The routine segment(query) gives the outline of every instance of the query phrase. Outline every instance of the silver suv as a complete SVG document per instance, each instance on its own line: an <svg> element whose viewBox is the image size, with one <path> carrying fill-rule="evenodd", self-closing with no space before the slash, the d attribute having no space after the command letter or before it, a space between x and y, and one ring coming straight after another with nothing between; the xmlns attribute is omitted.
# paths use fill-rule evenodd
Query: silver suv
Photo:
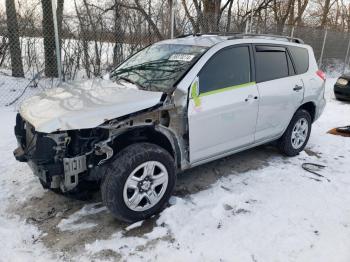
<svg viewBox="0 0 350 262"><path fill-rule="evenodd" d="M274 141L285 155L294 156L303 150L309 139L312 123L318 119L325 106L325 74L318 69L312 48L298 39L274 36L234 34L230 36L210 35L189 35L175 39L162 41L145 48L128 59L110 73L108 79L74 82L30 98L21 105L16 121L15 132L19 145L14 153L17 160L28 163L44 187L60 193L80 192L87 183L101 186L102 201L118 219L131 222L147 218L162 210L171 195L175 185L176 173L243 150Z"/></svg>

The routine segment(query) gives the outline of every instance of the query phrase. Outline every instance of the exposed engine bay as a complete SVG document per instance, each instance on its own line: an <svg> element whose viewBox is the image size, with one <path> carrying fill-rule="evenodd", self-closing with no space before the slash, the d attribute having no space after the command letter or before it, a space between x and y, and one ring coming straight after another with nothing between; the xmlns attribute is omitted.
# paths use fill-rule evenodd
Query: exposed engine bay
<svg viewBox="0 0 350 262"><path fill-rule="evenodd" d="M95 128L61 131L50 133L37 132L33 126L18 114L16 120L15 132L19 146L14 152L16 159L22 162L27 162L36 176L38 176L44 188L59 189L63 192L71 191L76 187L81 180L94 181L99 181L103 178L104 164L109 160L117 153L130 144L138 142L147 141L160 145L167 149L174 157L179 167L184 164L176 157L187 155L189 153L181 152L181 148L188 148L186 145L185 125L184 118L180 117L171 117L172 114L179 114L172 103L162 102L154 107L135 113L105 122L105 123Z"/></svg>

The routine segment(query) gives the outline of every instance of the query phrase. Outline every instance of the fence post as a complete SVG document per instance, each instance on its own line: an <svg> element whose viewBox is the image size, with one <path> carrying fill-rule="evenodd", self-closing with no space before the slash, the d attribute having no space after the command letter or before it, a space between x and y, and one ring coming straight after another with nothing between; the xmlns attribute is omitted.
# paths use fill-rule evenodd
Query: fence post
<svg viewBox="0 0 350 262"><path fill-rule="evenodd" d="M174 1L176 0L170 0L170 4L171 20L171 37L173 40L174 36L175 18L175 14Z"/></svg>
<svg viewBox="0 0 350 262"><path fill-rule="evenodd" d="M343 70L343 74L345 73L347 64L348 64L349 58L348 60L350 48L350 34L349 36L349 40L347 49L345 58Z"/></svg>
<svg viewBox="0 0 350 262"><path fill-rule="evenodd" d="M251 5L251 9L250 7L251 11L250 20L250 24L249 29L250 27L249 33L252 33L252 29L253 17L253 13L254 1L252 0Z"/></svg>
<svg viewBox="0 0 350 262"><path fill-rule="evenodd" d="M326 28L323 41L321 53L319 60L319 64L318 65L320 69L322 65L322 63L324 53L325 45L327 38L328 31L327 28Z"/></svg>
<svg viewBox="0 0 350 262"><path fill-rule="evenodd" d="M248 34L249 26L249 22L247 18L245 28L245 34ZM247 7L249 4L250 0L248 0Z"/></svg>
<svg viewBox="0 0 350 262"><path fill-rule="evenodd" d="M294 33L295 27L293 25L291 32L291 36L289 37L293 38L294 37Z"/></svg>
<svg viewBox="0 0 350 262"><path fill-rule="evenodd" d="M60 47L59 34L58 30L57 13L57 9L56 0L51 0L52 4L52 10L54 27L55 35L56 54L57 66L59 80L59 84L63 83L62 82L62 67L61 60Z"/></svg>
<svg viewBox="0 0 350 262"><path fill-rule="evenodd" d="M245 34L248 34L249 23L250 22L246 21Z"/></svg>

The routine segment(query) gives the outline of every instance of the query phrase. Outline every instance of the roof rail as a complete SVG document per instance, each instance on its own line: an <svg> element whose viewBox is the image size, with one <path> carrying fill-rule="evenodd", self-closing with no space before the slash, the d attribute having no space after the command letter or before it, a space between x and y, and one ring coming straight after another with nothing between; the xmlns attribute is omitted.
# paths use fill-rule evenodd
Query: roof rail
<svg viewBox="0 0 350 262"><path fill-rule="evenodd" d="M279 35L267 34L254 34L248 33L250 34L242 33L233 33L229 39L229 40L233 39L246 38L253 38L255 37L260 38L258 37L265 38L283 39L286 41L297 43L304 44L304 41L299 38L292 37Z"/></svg>
<svg viewBox="0 0 350 262"><path fill-rule="evenodd" d="M221 33L217 32L210 32L206 33L190 33L177 36L175 37L178 38L184 38L190 36L196 36L211 35L222 35Z"/></svg>
<svg viewBox="0 0 350 262"><path fill-rule="evenodd" d="M178 36L175 38L184 38L190 36L197 36L210 35L225 36L229 36L228 40L246 38L254 38L254 37L258 38L283 39L286 41L297 43L304 44L304 41L302 39L298 38L280 35L268 34L254 34L250 33L230 32L209 32L207 33L191 33Z"/></svg>

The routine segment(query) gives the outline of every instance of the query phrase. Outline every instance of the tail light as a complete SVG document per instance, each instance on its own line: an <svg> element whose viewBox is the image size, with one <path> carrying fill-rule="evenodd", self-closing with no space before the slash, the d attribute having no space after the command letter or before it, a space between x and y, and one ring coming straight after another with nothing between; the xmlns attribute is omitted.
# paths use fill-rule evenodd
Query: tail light
<svg viewBox="0 0 350 262"><path fill-rule="evenodd" d="M321 70L319 70L315 73L324 81L326 81L326 74Z"/></svg>

